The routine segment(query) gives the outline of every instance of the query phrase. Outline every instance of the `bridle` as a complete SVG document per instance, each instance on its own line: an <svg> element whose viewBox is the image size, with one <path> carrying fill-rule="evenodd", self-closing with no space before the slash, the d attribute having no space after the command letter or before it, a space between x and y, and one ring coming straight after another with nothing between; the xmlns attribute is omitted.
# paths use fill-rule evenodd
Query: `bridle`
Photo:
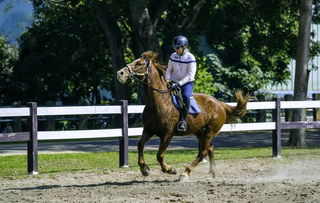
<svg viewBox="0 0 320 203"><path fill-rule="evenodd" d="M150 65L150 60L146 58L143 59L146 61L147 61L146 67L146 71L142 73L136 72L134 72L130 66L128 65L130 64L126 64L126 68L128 69L129 73L129 78L140 82L144 81L147 77L148 78L149 73L151 68ZM142 80L135 76L143 76ZM139 60L138 58L136 61Z"/></svg>
<svg viewBox="0 0 320 203"><path fill-rule="evenodd" d="M149 83L145 82L145 79L148 78L149 78L149 74L151 70L151 64L149 59L145 57L143 57L146 62L147 62L145 66L146 70L146 71L142 73L136 72L133 71L129 64L126 64L126 68L128 69L129 74L129 78L130 78L143 84L147 86L153 90L154 90L161 93L167 93L171 91L169 89L163 90L152 87ZM142 75L142 79L138 78ZM139 60L138 58L137 60ZM136 76L140 76L138 77Z"/></svg>

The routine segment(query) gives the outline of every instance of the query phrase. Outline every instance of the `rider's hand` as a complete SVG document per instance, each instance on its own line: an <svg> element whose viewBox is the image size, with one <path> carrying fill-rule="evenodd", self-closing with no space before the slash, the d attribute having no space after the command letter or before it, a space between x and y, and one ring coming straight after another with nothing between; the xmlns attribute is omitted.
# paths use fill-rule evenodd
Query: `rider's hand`
<svg viewBox="0 0 320 203"><path fill-rule="evenodd" d="M180 86L179 83L172 83L171 87L170 88L171 91L177 90Z"/></svg>

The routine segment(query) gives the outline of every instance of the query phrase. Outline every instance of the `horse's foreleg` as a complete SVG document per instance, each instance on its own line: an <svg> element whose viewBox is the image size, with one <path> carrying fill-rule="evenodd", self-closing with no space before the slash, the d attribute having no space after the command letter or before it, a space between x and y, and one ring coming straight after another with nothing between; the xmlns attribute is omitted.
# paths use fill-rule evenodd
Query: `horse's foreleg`
<svg viewBox="0 0 320 203"><path fill-rule="evenodd" d="M159 149L157 155L157 159L161 166L163 172L171 174L175 174L177 173L175 169L171 166L167 165L164 161L164 155L167 148L172 138L172 136L168 137L164 136L165 137L160 137L160 142Z"/></svg>
<svg viewBox="0 0 320 203"><path fill-rule="evenodd" d="M138 143L138 165L140 166L140 170L143 176L148 176L150 172L150 169L146 164L144 160L144 146L146 142L150 140L150 139L153 135L153 134L148 132L145 130L144 130L142 135Z"/></svg>

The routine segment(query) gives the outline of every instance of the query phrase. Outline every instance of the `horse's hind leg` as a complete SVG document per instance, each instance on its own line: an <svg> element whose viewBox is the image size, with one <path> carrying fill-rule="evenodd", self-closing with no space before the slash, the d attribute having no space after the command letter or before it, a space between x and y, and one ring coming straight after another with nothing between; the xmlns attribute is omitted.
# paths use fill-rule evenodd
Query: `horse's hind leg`
<svg viewBox="0 0 320 203"><path fill-rule="evenodd" d="M148 176L150 172L150 169L146 164L144 160L144 146L146 142L150 140L150 139L153 135L153 134L145 130L143 130L143 133L138 143L138 165L140 166L140 170L143 176Z"/></svg>
<svg viewBox="0 0 320 203"><path fill-rule="evenodd" d="M210 151L210 153L212 152L209 148L210 145L211 147L211 140L212 140L214 136L211 134L207 134L203 136L205 137L197 136L198 137L201 144L200 147L198 154L196 158L185 170L181 176L180 179L182 181L190 176L191 173L196 167L205 157L209 152ZM211 160L210 158L210 163L212 163Z"/></svg>
<svg viewBox="0 0 320 203"><path fill-rule="evenodd" d="M164 161L164 158L165 152L172 138L172 136L163 136L165 137L160 137L160 142L159 149L157 155L157 159L161 166L163 172L171 174L175 174L177 173L175 169L171 166L167 165Z"/></svg>
<svg viewBox="0 0 320 203"><path fill-rule="evenodd" d="M217 176L216 175L215 165L214 154L214 149L213 145L212 145L208 147L208 154L210 162L210 166L209 173L212 174L213 177Z"/></svg>

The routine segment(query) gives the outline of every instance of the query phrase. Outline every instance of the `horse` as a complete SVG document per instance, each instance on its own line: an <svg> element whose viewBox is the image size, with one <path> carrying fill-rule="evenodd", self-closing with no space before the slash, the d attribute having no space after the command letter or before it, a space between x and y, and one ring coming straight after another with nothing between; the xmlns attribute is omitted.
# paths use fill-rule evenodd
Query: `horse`
<svg viewBox="0 0 320 203"><path fill-rule="evenodd" d="M181 181L188 179L191 173L202 160L208 155L210 167L209 172L214 178L216 174L215 170L214 149L211 143L212 139L218 135L225 122L233 122L238 117L243 116L246 112L246 106L249 99L249 95L243 95L242 91L237 91L235 95L237 102L237 106L231 106L224 103L209 95L201 93L194 93L193 95L201 109L201 113L194 115L188 114L187 119L187 132L179 132L176 127L179 120L179 112L174 105L172 101L169 88L169 84L166 80L166 66L162 65L157 62L157 53L150 51L145 51L141 57L128 64L117 72L117 78L120 83L125 83L133 79L144 85L145 107L142 116L143 132L138 144L138 165L143 176L148 176L150 173L150 169L144 161L144 146L153 135L157 135L160 139L159 148L157 154L157 159L164 173L173 174L177 174L176 170L171 166L164 162L164 158L165 152L173 136L183 136L193 134L198 138L200 146L196 159L188 166L180 176Z"/></svg>

